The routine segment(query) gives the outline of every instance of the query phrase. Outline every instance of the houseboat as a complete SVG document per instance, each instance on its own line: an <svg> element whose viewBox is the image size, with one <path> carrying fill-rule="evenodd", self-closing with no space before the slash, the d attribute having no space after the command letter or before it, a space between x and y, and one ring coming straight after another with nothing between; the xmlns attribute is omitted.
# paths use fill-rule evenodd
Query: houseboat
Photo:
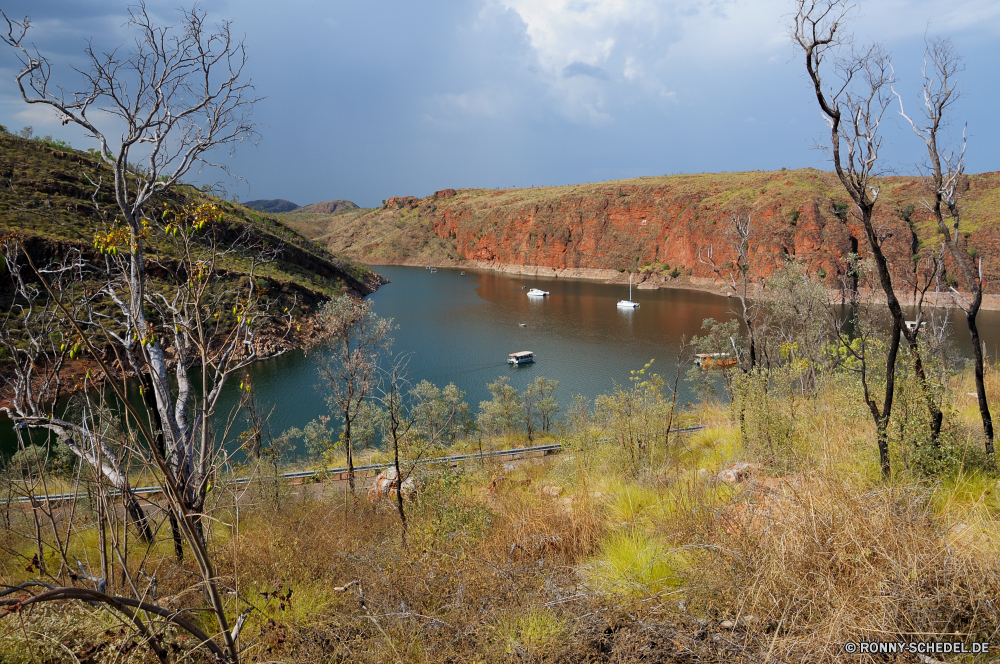
<svg viewBox="0 0 1000 664"><path fill-rule="evenodd" d="M736 359L731 357L729 353L699 353L695 355L696 362L703 370L714 369L725 369L737 366L738 362Z"/></svg>
<svg viewBox="0 0 1000 664"><path fill-rule="evenodd" d="M526 363L530 363L534 361L534 353L531 351L520 351L508 355L508 363L515 365Z"/></svg>

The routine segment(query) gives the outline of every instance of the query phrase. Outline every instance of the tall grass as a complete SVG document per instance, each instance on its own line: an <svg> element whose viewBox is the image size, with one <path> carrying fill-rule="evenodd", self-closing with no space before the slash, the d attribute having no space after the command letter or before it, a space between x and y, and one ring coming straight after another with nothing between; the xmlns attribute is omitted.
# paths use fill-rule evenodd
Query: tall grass
<svg viewBox="0 0 1000 664"><path fill-rule="evenodd" d="M918 439L892 438L896 474L886 483L879 474L871 424L839 379L830 377L811 396L790 401L777 390L762 395L742 413L718 404L694 408L683 417L708 425L700 431L646 447L641 465L624 458L620 446L605 443L593 420L563 436L563 454L508 464L485 460L454 468L419 470L419 497L406 505L409 528L405 546L394 506L351 497L340 484L325 482L220 494L208 537L223 581L235 593L228 598L232 618L249 610L243 638L245 661L455 662L526 661L693 661L841 661L847 640L1000 640L1000 489L997 474L978 457L977 413L958 406L951 410L946 451L931 454ZM0 622L0 658L14 662L43 661L144 662L149 652L116 635L106 613L74 604L63 614L51 611L24 616L28 630L9 617ZM189 572L172 561L167 541L149 553L160 579L160 596L197 597ZM729 485L717 473L738 461L755 464L750 479ZM169 633L179 660L199 661L195 645ZM10 558L2 568L5 583L30 577ZM966 376L948 385L948 402L961 405ZM82 522L78 542L91 542L95 534ZM767 426L783 431L779 446L767 438ZM479 441L462 441L460 449L478 449Z"/></svg>

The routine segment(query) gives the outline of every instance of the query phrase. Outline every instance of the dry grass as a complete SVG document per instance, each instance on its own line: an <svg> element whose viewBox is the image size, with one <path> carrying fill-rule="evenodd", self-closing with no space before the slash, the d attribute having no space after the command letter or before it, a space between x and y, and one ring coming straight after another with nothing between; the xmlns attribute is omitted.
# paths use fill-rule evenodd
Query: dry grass
<svg viewBox="0 0 1000 664"><path fill-rule="evenodd" d="M621 452L586 436L570 436L565 454L520 462L511 470L498 462L420 471L420 498L406 506L409 526L405 547L394 506L344 498L343 486L326 483L277 487L261 484L239 498L222 495L209 537L224 583L240 594L229 598L232 615L254 605L243 638L246 662L715 661L840 661L847 640L1000 640L999 488L996 473L971 463L953 465L930 477L905 460L915 457L912 441L892 441L898 471L889 483L878 478L870 421L859 416L855 396L833 381L811 399L763 404L772 423L796 415L785 445L776 451L755 438L744 444L732 413L718 404L701 407L695 415L709 427L655 451L653 464L636 470L623 467ZM140 647L123 655L112 646L128 640L108 626L108 614L76 605L70 624L51 611L24 615L27 632L9 618L0 623L0 660L27 663L26 652L45 652L45 661L87 661L116 662L149 659ZM198 603L189 572L170 561L168 546L155 550L162 593ZM952 445L978 445L975 417L955 407L948 435ZM762 465L750 480L733 486L713 480L717 472L737 459ZM958 404L968 378L951 384L948 400ZM179 653L200 662L190 644L172 636ZM24 577L12 563L2 570L8 582ZM992 371L989 389L1000 386ZM858 654L851 661L877 661Z"/></svg>

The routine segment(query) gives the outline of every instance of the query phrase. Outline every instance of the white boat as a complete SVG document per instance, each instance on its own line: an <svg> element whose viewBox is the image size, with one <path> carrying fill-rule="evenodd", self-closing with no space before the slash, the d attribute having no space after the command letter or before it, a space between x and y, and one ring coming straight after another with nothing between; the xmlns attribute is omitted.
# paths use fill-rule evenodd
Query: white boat
<svg viewBox="0 0 1000 664"><path fill-rule="evenodd" d="M532 297L541 297L550 295L548 291L543 291L536 288L532 288L527 292L527 296Z"/></svg>
<svg viewBox="0 0 1000 664"><path fill-rule="evenodd" d="M534 355L532 351L520 351L508 355L508 363L515 365L526 363L534 362Z"/></svg>
<svg viewBox="0 0 1000 664"><path fill-rule="evenodd" d="M637 308L640 306L638 302L631 301L632 293L632 279L630 274L629 291L630 289L629 300L622 300L618 301L617 306L620 308Z"/></svg>

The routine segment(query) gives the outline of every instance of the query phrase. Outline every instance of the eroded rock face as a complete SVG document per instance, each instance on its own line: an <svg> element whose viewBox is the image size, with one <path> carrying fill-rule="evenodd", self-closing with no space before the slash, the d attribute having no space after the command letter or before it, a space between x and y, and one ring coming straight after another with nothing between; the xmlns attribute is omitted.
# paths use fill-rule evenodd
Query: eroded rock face
<svg viewBox="0 0 1000 664"><path fill-rule="evenodd" d="M448 259L563 269L635 270L650 263L645 280L669 280L677 277L716 278L712 268L699 260L712 248L716 262L722 264L733 255L727 236L730 212L738 205L752 210L755 221L751 248L759 275L764 277L793 257L835 289L847 276L847 256L855 250L864 258L868 253L867 240L859 221L852 216L848 200L834 174L811 169L791 171L672 176L562 187L501 190L442 190L424 199L394 197L360 225L359 237L339 248L362 260L376 246L384 259L394 259L379 238L394 228L425 228L431 244L440 243L443 263ZM874 224L888 236L883 245L901 281L912 267L914 236L924 240L936 238L936 225L920 201L925 195L923 184L913 177L884 178ZM969 176L965 193L965 225L976 229L966 240L991 267L1000 255L1000 172ZM1000 279L989 278L990 289L998 289ZM395 262L406 262L407 256L400 255Z"/></svg>
<svg viewBox="0 0 1000 664"><path fill-rule="evenodd" d="M401 197L391 197L387 199L383 205L383 209L390 210L414 209L419 205L420 200L413 196L405 196Z"/></svg>

